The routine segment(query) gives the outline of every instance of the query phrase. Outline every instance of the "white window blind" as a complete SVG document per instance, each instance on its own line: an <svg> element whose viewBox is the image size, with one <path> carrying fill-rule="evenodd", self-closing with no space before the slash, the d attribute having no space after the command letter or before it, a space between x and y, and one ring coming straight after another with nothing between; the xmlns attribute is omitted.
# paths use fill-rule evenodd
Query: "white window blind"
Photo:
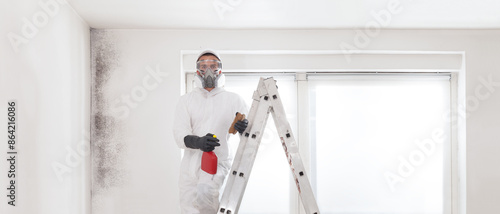
<svg viewBox="0 0 500 214"><path fill-rule="evenodd" d="M449 76L425 75L343 75L309 76L311 140L312 150L312 180L320 209L323 214L373 214L377 213L392 214L442 214L445 206L450 206L444 201L445 196L450 197L449 192L450 144L450 126L446 117L450 107L450 85Z"/></svg>

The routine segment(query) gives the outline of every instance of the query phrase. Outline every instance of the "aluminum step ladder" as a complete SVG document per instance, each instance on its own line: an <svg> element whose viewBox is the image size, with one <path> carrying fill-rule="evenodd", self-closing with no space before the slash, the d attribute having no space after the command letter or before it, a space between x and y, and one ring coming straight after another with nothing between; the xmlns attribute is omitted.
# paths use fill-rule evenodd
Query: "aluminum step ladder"
<svg viewBox="0 0 500 214"><path fill-rule="evenodd" d="M241 203L242 199L254 162L265 128L269 114L271 112L284 150L294 178L301 200L307 214L320 214L319 210L299 152L297 143L294 137L283 107L277 88L275 80L272 77L267 79L261 78L257 88L253 95L253 102L249 114L247 118L249 122L247 128L240 138L240 143L231 168L218 211L221 214L237 214Z"/></svg>

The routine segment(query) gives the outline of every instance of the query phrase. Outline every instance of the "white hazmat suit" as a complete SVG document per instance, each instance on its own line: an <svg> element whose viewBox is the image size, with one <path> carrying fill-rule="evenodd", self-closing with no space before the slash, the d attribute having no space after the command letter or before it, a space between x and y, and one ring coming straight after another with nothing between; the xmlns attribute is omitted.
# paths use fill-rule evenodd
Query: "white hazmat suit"
<svg viewBox="0 0 500 214"><path fill-rule="evenodd" d="M235 117L236 112L247 114L247 107L243 99L239 95L227 91L221 87L214 88L210 92L202 88L198 87L191 92L182 96L176 108L174 124L174 134L175 140L179 147L184 150L184 156L181 163L179 185L181 209L183 214L216 214L219 204L219 191L229 170L232 159L227 142L229 138L228 131ZM185 146L184 137L188 135L204 136L208 133L215 134L219 140L220 146L216 147L214 151L218 158L218 164L217 173L213 175L207 173L201 169L201 159L203 152L199 149L192 149Z"/></svg>

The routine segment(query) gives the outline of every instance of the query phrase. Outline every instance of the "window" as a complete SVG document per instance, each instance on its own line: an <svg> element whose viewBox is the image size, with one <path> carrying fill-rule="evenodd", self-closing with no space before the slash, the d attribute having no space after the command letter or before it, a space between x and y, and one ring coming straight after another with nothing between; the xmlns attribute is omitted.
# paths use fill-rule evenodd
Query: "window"
<svg viewBox="0 0 500 214"><path fill-rule="evenodd" d="M326 214L362 214L366 213L409 214L448 214L451 206L451 130L449 118L445 118L450 113L450 76L446 74L418 74L414 73L400 74L309 74L306 83L307 87L300 89L308 91L309 102L297 102L304 93L297 93L298 85L294 74L286 75L243 73L226 73L226 90L240 94L251 108L251 97L261 76L272 76L276 79L288 119L298 141L297 124L309 123L309 143L299 142L299 146L311 146L309 157L301 157L310 160L310 179L321 213ZM269 117L265 134L261 143L239 212L243 214L261 214L299 213L299 209L295 202L295 186L291 179L291 174L272 119ZM297 108L308 105L308 117L299 117ZM239 137L231 137L229 143L235 154L239 141ZM309 121L299 121L299 118L309 118Z"/></svg>
<svg viewBox="0 0 500 214"><path fill-rule="evenodd" d="M450 108L450 85L449 76L381 75L365 75L315 76L309 78L310 97L311 133L313 149L313 185L316 190L318 204L323 214L366 213L391 213L434 214L443 213L445 189L451 182L443 180L446 169L450 167L443 157L449 157L450 131L449 122L445 118Z"/></svg>

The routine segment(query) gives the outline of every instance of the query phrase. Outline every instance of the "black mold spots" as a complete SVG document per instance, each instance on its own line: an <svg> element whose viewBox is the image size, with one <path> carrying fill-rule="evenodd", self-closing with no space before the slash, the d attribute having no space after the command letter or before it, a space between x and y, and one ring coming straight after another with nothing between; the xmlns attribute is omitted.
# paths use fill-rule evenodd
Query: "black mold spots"
<svg viewBox="0 0 500 214"><path fill-rule="evenodd" d="M104 30L91 29L91 43L92 65L92 71L93 93L94 91L93 98L95 101L92 105L96 105L96 109L100 110L104 110L106 102L104 92L106 84L110 79L118 64L119 60L119 56L117 53L113 37L110 33Z"/></svg>
<svg viewBox="0 0 500 214"><path fill-rule="evenodd" d="M111 188L123 185L124 181L125 173L123 165L126 154L126 147L122 137L122 125L119 119L111 115L110 104L112 100L107 93L110 80L117 70L119 61L119 55L116 50L116 45L111 32L103 30L91 29L91 43L92 85L92 105L91 128L92 178L92 191L93 205L97 205L101 200L100 196L104 193L108 192Z"/></svg>
<svg viewBox="0 0 500 214"><path fill-rule="evenodd" d="M95 134L92 146L93 188L96 192L104 191L112 187L118 186L122 183L124 174L122 164L126 150L125 145L120 137L118 126L116 123L117 120L112 117L104 115L101 113L94 114L94 120L93 129Z"/></svg>

